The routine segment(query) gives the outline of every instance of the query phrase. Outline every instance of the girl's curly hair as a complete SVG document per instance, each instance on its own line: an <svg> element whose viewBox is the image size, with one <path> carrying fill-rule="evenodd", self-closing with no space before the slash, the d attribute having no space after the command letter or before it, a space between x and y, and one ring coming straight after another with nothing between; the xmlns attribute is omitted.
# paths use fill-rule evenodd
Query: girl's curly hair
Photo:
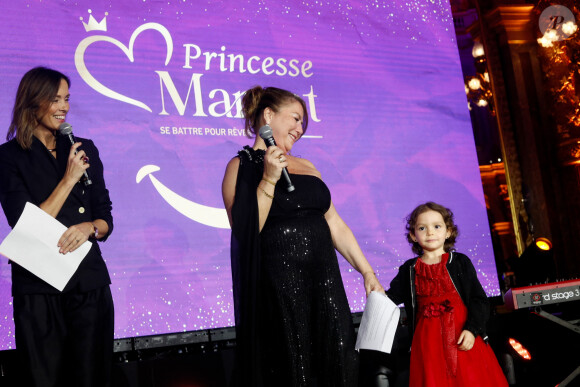
<svg viewBox="0 0 580 387"><path fill-rule="evenodd" d="M427 202L416 207L406 219L406 236L407 240L411 246L414 253L418 255L423 255L423 250L420 245L411 238L411 234L414 234L415 227L417 223L418 216L423 213L429 211L435 211L441 214L447 228L451 233L444 243L444 249L446 253L454 250L454 246L459 233L458 228L455 224L453 212L449 209L439 204L432 202Z"/></svg>

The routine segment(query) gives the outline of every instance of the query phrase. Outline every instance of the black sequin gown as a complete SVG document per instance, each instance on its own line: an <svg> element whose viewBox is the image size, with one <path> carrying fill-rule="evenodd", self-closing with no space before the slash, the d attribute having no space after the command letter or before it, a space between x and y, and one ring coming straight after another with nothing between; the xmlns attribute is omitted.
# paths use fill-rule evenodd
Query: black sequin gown
<svg viewBox="0 0 580 387"><path fill-rule="evenodd" d="M268 359L276 359L269 367L277 374L287 374L290 386L315 386L313 379L318 378L316 386L354 386L356 378L356 361L354 349L355 342L353 325L329 228L324 216L330 205L330 193L323 181L316 177L305 175L290 175L296 189L292 193L287 193L282 180L276 187L274 200L268 217L261 234L261 248L266 301L270 311L268 318L271 322L271 333L276 345L270 346L272 350L265 353Z"/></svg>
<svg viewBox="0 0 580 387"><path fill-rule="evenodd" d="M290 193L286 192L284 181L280 180L276 187L273 202L266 222L259 236L261 305L258 310L262 336L260 352L262 378L265 386L309 386L323 387L356 386L358 367L353 324L329 228L324 216L330 205L330 193L324 182L315 176L290 174L296 190Z"/></svg>

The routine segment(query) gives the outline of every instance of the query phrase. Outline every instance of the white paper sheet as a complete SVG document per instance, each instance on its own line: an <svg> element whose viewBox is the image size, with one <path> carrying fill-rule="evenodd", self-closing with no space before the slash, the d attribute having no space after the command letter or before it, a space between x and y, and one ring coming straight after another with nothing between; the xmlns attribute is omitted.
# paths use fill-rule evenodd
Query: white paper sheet
<svg viewBox="0 0 580 387"><path fill-rule="evenodd" d="M92 246L91 242L87 241L72 253L61 254L57 246L58 240L68 228L33 204L27 203L23 212L14 228L0 245L0 253L59 290L62 291Z"/></svg>
<svg viewBox="0 0 580 387"><path fill-rule="evenodd" d="M399 320L400 312L399 308L383 293L373 291L369 294L360 324L355 349L361 349L374 350L389 353L391 352L395 334Z"/></svg>

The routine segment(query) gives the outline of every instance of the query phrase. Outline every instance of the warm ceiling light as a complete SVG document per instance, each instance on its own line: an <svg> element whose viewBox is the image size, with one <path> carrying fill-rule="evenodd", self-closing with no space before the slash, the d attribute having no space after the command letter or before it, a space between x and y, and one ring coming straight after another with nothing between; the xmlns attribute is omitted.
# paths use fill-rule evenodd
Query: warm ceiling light
<svg viewBox="0 0 580 387"><path fill-rule="evenodd" d="M483 57L485 54L484 47L482 43L480 42L475 42L472 51L472 56L475 58Z"/></svg>
<svg viewBox="0 0 580 387"><path fill-rule="evenodd" d="M469 88L473 90L476 90L481 88L481 83L479 79L475 78L471 78L468 83Z"/></svg>
<svg viewBox="0 0 580 387"><path fill-rule="evenodd" d="M569 36L574 34L578 29L578 27L572 20L562 24L562 30L565 34Z"/></svg>

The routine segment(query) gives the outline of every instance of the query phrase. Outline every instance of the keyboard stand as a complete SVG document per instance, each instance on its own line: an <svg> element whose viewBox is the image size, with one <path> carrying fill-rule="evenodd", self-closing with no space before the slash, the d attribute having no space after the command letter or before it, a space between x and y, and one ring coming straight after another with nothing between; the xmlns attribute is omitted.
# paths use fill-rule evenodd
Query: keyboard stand
<svg viewBox="0 0 580 387"><path fill-rule="evenodd" d="M580 327L578 324L580 320L575 320L567 321L547 312L540 307L535 307L532 313L533 313L553 322L580 334ZM569 375L560 383L556 386L561 387L568 386L580 373L580 365Z"/></svg>

